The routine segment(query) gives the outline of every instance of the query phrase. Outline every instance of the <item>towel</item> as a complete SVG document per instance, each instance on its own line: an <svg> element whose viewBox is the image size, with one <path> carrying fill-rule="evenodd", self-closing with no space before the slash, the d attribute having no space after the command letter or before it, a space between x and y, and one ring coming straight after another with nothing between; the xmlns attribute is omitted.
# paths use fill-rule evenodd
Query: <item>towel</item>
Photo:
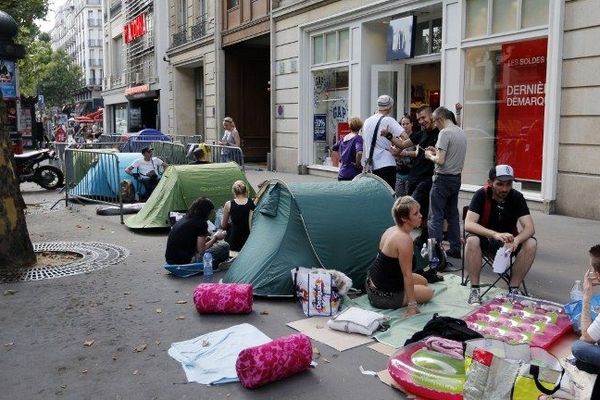
<svg viewBox="0 0 600 400"><path fill-rule="evenodd" d="M203 384L220 384L238 381L235 365L239 354L243 349L264 344L272 340L269 337L252 325L245 323L225 329L208 333L186 341L173 343L168 351L170 356L181 363L189 382L195 382Z"/></svg>

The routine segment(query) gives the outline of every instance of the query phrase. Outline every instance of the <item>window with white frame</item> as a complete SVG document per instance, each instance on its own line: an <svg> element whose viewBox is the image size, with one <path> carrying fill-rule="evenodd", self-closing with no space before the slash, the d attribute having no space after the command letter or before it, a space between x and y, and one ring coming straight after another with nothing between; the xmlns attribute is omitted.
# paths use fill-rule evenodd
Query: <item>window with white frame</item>
<svg viewBox="0 0 600 400"><path fill-rule="evenodd" d="M465 27L464 38L474 38L481 37L493 34L516 32L524 29L547 26L549 22L549 0L465 0Z"/></svg>
<svg viewBox="0 0 600 400"><path fill-rule="evenodd" d="M312 160L313 164L329 166L338 166L336 161L332 159L330 150L333 144L347 133L348 129L349 70L350 48L350 42L349 29L341 29L312 36L311 45L312 69L311 73L312 85Z"/></svg>

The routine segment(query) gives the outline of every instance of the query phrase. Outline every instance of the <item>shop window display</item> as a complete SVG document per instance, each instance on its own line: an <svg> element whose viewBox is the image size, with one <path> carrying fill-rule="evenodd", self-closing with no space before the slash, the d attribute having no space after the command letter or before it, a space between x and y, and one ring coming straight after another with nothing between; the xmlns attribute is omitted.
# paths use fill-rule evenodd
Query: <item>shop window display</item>
<svg viewBox="0 0 600 400"><path fill-rule="evenodd" d="M348 110L348 78L349 69L345 66L340 68L332 68L323 70L313 71L313 154L313 163L319 165L334 166L334 162L332 161L330 148L336 142L337 138L344 134L347 130Z"/></svg>
<svg viewBox="0 0 600 400"><path fill-rule="evenodd" d="M542 150L543 144L547 38L541 38L532 40L466 49L466 56L464 99L464 115L463 126L468 136L468 149L462 183L480 185L485 182L489 168L496 164L509 164L514 167L516 179L522 182L524 189L539 191L542 177Z"/></svg>
<svg viewBox="0 0 600 400"><path fill-rule="evenodd" d="M519 30L534 27L541 27L549 24L549 0L466 0L466 8L465 15L466 19L465 32L465 38L473 38L482 37L488 34L515 32ZM491 20L488 20L488 10L491 5Z"/></svg>

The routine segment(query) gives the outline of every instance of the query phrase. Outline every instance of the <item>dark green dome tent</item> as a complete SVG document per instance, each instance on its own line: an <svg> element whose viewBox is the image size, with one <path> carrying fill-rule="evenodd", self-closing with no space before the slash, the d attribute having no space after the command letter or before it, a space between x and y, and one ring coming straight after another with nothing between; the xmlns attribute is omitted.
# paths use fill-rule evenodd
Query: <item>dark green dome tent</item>
<svg viewBox="0 0 600 400"><path fill-rule="evenodd" d="M267 182L253 215L251 233L246 243L224 277L223 282L252 283L255 295L264 296L292 296L293 285L290 270L297 266L326 268L339 270L352 278L355 287L362 287L369 267L376 255L381 234L394 223L390 211L393 204L393 192L384 181L373 175L362 175L349 182L331 182L286 184L277 180Z"/></svg>
<svg viewBox="0 0 600 400"><path fill-rule="evenodd" d="M135 215L125 220L125 224L130 228L138 229L149 228L161 228L169 226L169 212L187 210L193 201L200 197L206 197L212 201L216 208L222 207L225 202L233 198L231 187L235 181L240 180L245 182L250 196L254 196L255 192L238 164L231 162L223 163L184 165L177 165L169 166L150 197L142 209Z"/></svg>

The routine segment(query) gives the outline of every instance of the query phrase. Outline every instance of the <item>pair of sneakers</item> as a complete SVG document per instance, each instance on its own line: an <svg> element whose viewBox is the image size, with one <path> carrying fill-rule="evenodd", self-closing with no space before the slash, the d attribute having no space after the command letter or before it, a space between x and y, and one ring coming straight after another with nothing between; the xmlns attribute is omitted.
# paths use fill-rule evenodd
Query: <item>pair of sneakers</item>
<svg viewBox="0 0 600 400"><path fill-rule="evenodd" d="M468 304L475 305L481 305L481 301L480 288L474 288L472 287L470 291L469 297L468 300ZM523 294L519 288L509 288L507 294L507 296L519 295L523 295Z"/></svg>

